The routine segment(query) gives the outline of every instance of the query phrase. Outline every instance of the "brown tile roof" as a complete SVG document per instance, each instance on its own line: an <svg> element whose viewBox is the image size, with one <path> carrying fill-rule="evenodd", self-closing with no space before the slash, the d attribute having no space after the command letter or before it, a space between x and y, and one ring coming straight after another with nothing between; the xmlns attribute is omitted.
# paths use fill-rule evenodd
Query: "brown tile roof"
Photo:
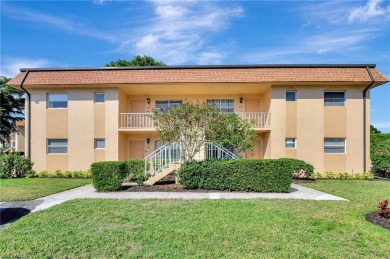
<svg viewBox="0 0 390 259"><path fill-rule="evenodd" d="M212 83L267 82L370 82L371 80L365 67L331 67L327 66L305 67L239 67L188 67L190 68L183 67L179 68L175 67L134 69L118 68L112 69L108 68L92 69L72 69L34 70L30 71L24 85L62 85L117 84L150 83ZM390 81L374 68L371 68L372 73L378 83L384 83ZM21 72L8 83L12 86L18 86L26 72Z"/></svg>

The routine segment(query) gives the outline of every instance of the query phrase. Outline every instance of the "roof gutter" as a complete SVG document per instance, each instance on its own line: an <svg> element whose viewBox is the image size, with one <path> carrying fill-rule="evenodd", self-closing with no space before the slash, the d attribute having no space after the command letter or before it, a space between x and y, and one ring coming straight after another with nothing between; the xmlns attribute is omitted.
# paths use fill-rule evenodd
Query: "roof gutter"
<svg viewBox="0 0 390 259"><path fill-rule="evenodd" d="M366 67L366 68L371 80L370 84L363 90L363 142L363 153L364 151L363 160L363 168L364 172L368 171L367 168L367 124L366 126L367 120L367 116L366 114L367 106L366 102L367 98L367 91L372 87L375 82L375 79L369 67Z"/></svg>
<svg viewBox="0 0 390 259"><path fill-rule="evenodd" d="M26 72L21 81L19 87L27 94L28 100L28 111L27 118L28 132L28 136L27 140L28 144L28 148L27 157L30 158L31 158L31 94L25 89L23 85L29 73L29 70L26 70Z"/></svg>

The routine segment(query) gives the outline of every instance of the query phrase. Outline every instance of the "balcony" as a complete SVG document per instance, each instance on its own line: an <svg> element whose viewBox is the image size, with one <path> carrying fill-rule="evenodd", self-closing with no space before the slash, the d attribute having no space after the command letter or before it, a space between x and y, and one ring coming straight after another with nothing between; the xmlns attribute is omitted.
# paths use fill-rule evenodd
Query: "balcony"
<svg viewBox="0 0 390 259"><path fill-rule="evenodd" d="M151 113L119 113L119 130L128 131L152 131L156 129L154 122L151 116ZM271 114L266 112L241 112L236 114L243 119L249 121L254 129L259 131L264 130L269 130L270 124Z"/></svg>

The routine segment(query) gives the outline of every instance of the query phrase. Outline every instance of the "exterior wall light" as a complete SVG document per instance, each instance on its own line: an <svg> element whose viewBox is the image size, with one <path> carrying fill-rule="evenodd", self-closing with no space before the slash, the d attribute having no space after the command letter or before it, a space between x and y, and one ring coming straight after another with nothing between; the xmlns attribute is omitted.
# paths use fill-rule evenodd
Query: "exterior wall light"
<svg viewBox="0 0 390 259"><path fill-rule="evenodd" d="M243 102L243 96L242 98L241 96L239 100L242 105Z"/></svg>
<svg viewBox="0 0 390 259"><path fill-rule="evenodd" d="M146 141L148 145L150 142L150 138L147 138Z"/></svg>
<svg viewBox="0 0 390 259"><path fill-rule="evenodd" d="M150 98L147 98L147 103L150 104L150 100L151 102Z"/></svg>

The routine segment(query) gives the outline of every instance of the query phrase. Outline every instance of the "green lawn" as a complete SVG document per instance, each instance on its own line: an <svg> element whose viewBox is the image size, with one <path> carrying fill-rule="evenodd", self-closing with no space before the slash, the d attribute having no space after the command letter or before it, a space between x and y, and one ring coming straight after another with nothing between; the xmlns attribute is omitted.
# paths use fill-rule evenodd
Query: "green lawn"
<svg viewBox="0 0 390 259"><path fill-rule="evenodd" d="M21 178L17 179L0 179L0 201L18 201L31 200L70 189L91 183L91 179L84 179L62 178Z"/></svg>
<svg viewBox="0 0 390 259"><path fill-rule="evenodd" d="M297 258L387 258L390 241L390 232L364 220L365 213L375 210L378 201L390 196L390 182L378 181L349 181L323 180L308 186L348 198L351 202L337 201L265 200L212 200L192 201L170 200L74 200L27 216L1 230L0 241L0 253L3 257L40 258L114 258L118 257L133 258Z"/></svg>

